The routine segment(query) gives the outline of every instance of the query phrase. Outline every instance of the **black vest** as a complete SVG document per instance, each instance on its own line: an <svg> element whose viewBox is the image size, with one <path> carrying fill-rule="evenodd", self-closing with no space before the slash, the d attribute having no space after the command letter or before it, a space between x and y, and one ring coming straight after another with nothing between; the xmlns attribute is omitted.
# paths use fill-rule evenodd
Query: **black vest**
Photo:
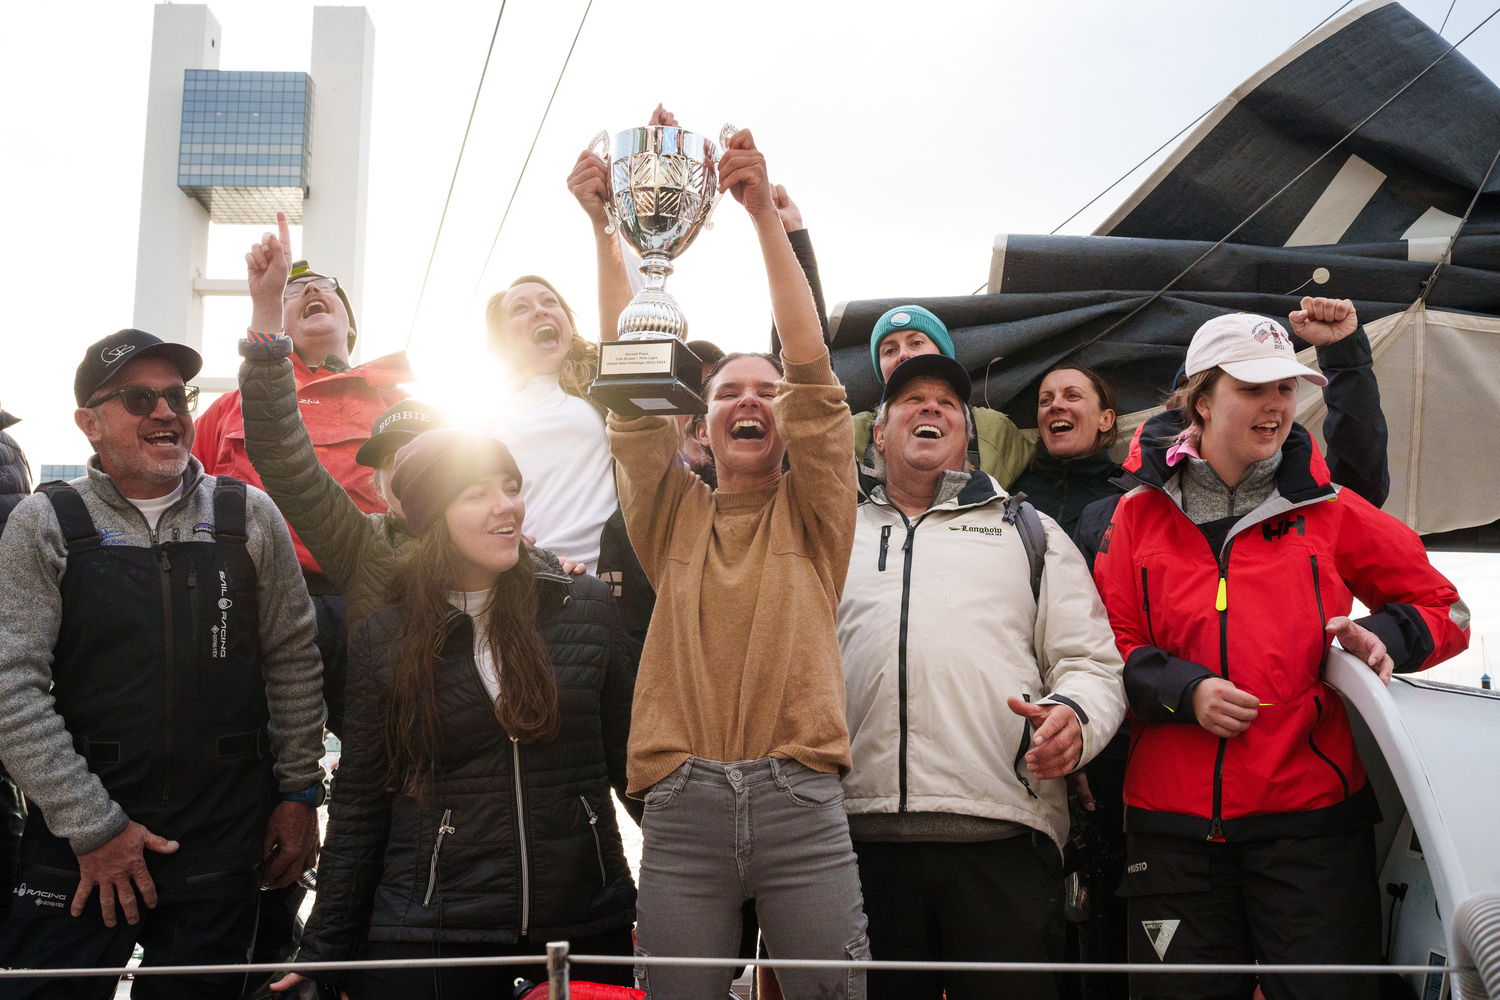
<svg viewBox="0 0 1500 1000"><path fill-rule="evenodd" d="M260 664L257 575L246 546L246 494L243 482L219 476L213 499L215 525L197 525L190 540L167 539L149 547L105 545L80 495L66 482L44 485L67 543L67 567L60 581L63 614L52 665L54 701L79 753L130 819L181 845L176 855L144 854L159 889L194 892L240 891L262 859L264 828L275 799L267 730L269 716ZM33 808L22 845L22 863L77 870L69 843L52 835Z"/></svg>

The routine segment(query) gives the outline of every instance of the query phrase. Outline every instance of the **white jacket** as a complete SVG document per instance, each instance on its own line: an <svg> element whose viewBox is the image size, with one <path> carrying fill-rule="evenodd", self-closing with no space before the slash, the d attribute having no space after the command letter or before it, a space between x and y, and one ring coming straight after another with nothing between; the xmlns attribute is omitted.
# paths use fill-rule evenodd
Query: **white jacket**
<svg viewBox="0 0 1500 1000"><path fill-rule="evenodd" d="M847 717L854 766L843 782L848 813L942 812L1012 821L1046 833L1062 847L1069 827L1064 779L1037 780L1025 767L1031 729L1005 703L1008 696L1071 707L1082 725L1084 763L1109 742L1124 717L1123 667L1107 617L1083 558L1055 520L1041 514L1047 545L1039 602L1032 595L1028 560L1016 526L1003 519L1006 494L992 477L976 471L959 494L909 521L881 492L860 505L852 557L839 611L838 632L846 682Z"/></svg>

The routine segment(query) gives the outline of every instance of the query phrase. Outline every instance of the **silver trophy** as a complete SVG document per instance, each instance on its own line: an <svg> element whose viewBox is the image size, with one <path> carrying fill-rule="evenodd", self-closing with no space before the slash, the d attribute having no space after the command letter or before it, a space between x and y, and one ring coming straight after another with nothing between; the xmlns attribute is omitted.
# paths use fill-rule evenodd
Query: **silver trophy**
<svg viewBox="0 0 1500 1000"><path fill-rule="evenodd" d="M672 126L635 127L615 134L611 149L609 133L600 131L589 145L607 161L611 194L606 201L607 233L620 232L643 258L639 268L646 282L618 318L618 341L601 344L599 374L588 392L612 410L627 415L697 413L707 412L700 392L702 364L686 346L688 323L679 305L663 286L673 269L671 261L684 252L702 230L712 228L711 217L722 195L718 191L718 164L722 147L737 129L727 123L720 132L719 146L705 136Z"/></svg>

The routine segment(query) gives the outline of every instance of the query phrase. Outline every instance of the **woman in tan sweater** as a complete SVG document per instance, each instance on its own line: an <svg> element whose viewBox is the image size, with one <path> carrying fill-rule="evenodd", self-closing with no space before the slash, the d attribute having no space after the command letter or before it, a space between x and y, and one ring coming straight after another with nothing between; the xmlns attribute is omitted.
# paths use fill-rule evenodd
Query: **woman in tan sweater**
<svg viewBox="0 0 1500 1000"><path fill-rule="evenodd" d="M716 459L717 491L677 463L677 425L666 417L607 418L629 536L658 597L638 675L628 761L629 794L645 798L644 842L638 906L638 950L642 955L732 957L739 943L742 902L753 897L769 952L779 958L869 958L862 903L838 778L851 766L835 620L855 528L856 491L851 418L844 391L831 370L810 290L776 213L763 157L747 130L733 136L720 164L721 184L749 211L762 247L783 357L731 354L712 368L703 388L710 407L699 436ZM732 969L643 966L636 973L657 1000L724 996ZM864 996L863 972L789 968L779 976L787 996Z"/></svg>

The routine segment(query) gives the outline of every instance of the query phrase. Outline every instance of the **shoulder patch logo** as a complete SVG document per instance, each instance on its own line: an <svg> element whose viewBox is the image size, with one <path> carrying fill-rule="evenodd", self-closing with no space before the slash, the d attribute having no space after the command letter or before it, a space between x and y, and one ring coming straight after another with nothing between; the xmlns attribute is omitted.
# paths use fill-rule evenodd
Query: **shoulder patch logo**
<svg viewBox="0 0 1500 1000"><path fill-rule="evenodd" d="M1181 921L1177 919L1169 920L1145 920L1141 921L1144 930L1159 958L1164 961L1165 955Z"/></svg>
<svg viewBox="0 0 1500 1000"><path fill-rule="evenodd" d="M1100 554L1108 553L1112 536L1115 529L1115 524L1112 520L1107 527L1101 539L1098 550Z"/></svg>

